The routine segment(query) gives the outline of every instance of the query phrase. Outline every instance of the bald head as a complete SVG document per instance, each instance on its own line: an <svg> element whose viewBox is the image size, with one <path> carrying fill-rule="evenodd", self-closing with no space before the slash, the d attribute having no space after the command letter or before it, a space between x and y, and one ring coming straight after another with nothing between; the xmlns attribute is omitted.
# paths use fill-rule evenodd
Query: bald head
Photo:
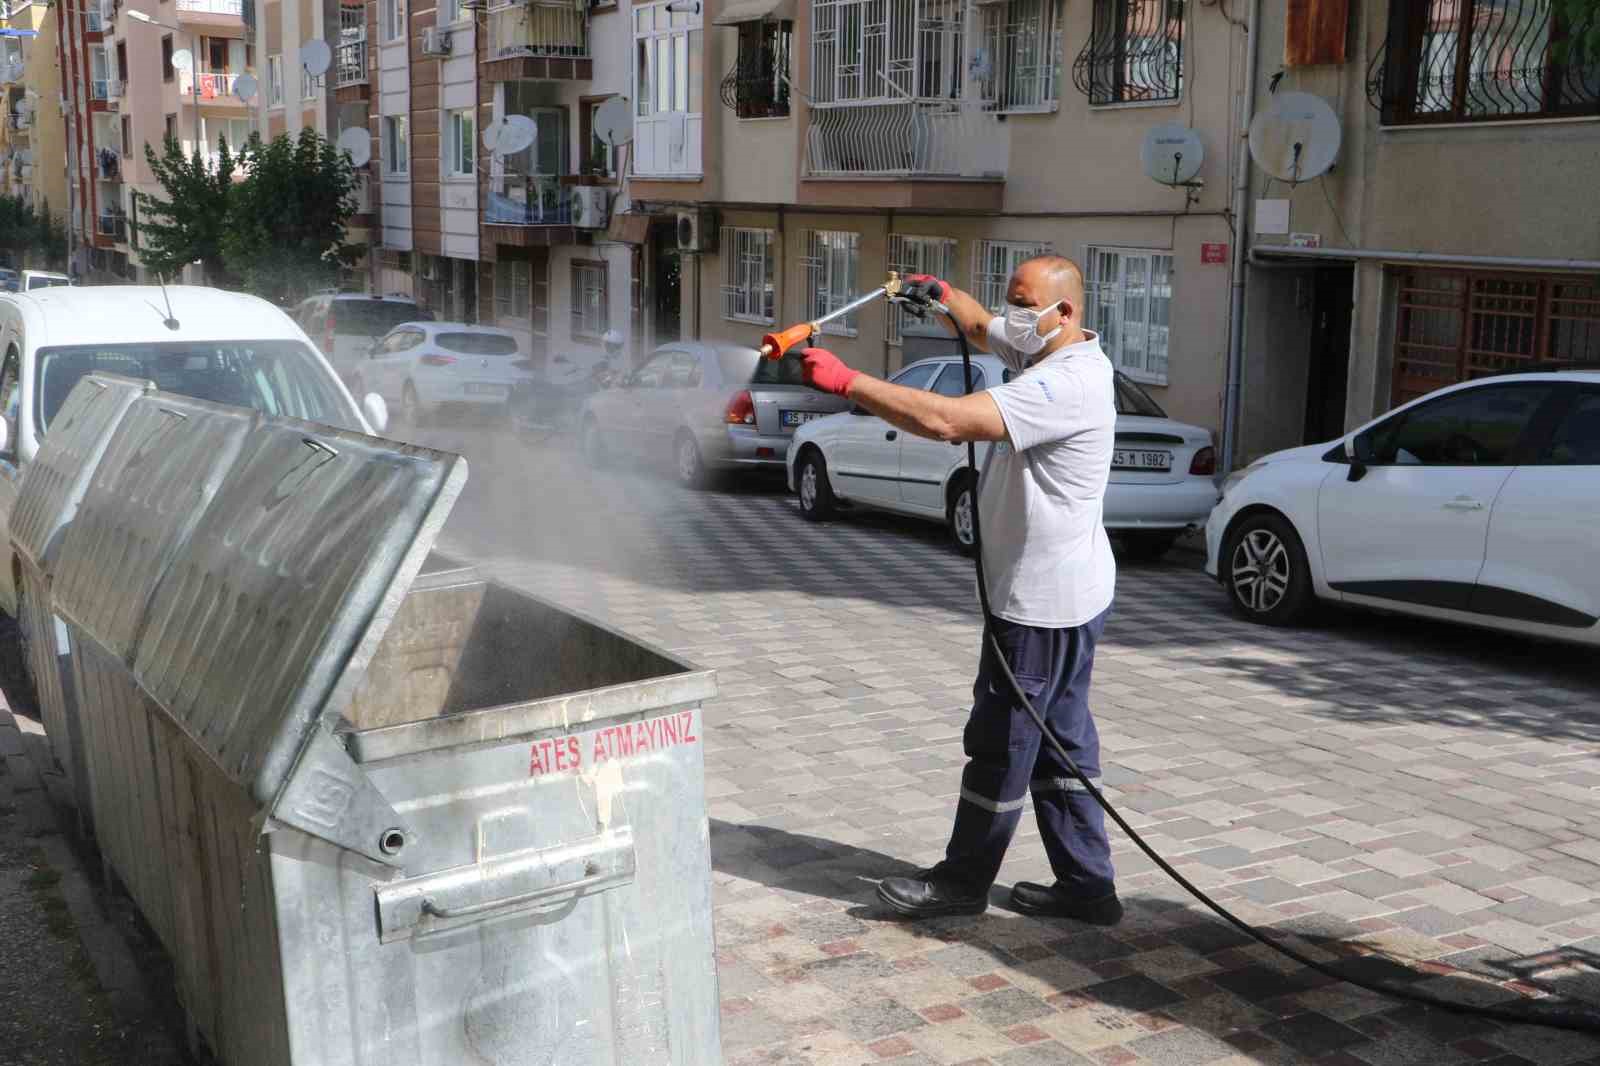
<svg viewBox="0 0 1600 1066"><path fill-rule="evenodd" d="M1007 289L1007 304L1044 311L1037 328L1041 335L1051 333L1058 324L1062 327L1046 350L1053 350L1082 339L1081 329L1084 309L1084 282L1081 270L1075 262L1065 257L1049 254L1032 257L1020 263L1012 274Z"/></svg>

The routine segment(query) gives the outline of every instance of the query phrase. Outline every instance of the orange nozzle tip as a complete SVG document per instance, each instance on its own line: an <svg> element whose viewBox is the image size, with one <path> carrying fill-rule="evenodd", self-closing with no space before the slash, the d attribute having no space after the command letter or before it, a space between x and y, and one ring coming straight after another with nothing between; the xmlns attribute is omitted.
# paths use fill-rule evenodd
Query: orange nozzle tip
<svg viewBox="0 0 1600 1066"><path fill-rule="evenodd" d="M781 359L790 350L797 345L804 344L814 332L810 323L803 323L776 333L764 335L761 342L760 351L763 357L775 360Z"/></svg>

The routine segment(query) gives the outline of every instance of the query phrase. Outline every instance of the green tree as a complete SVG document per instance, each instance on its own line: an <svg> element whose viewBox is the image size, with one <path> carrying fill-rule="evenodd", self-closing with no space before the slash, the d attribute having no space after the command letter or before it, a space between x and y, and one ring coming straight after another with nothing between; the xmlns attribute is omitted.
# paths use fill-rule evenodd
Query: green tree
<svg viewBox="0 0 1600 1066"><path fill-rule="evenodd" d="M230 286L236 282L227 268L223 250L223 237L228 227L238 159L221 140L217 162L213 167L198 151L186 157L176 139L167 136L161 156L146 142L144 154L163 192L161 198L135 191L140 233L140 259L146 267L171 279L188 265L199 261L208 284Z"/></svg>
<svg viewBox="0 0 1600 1066"><path fill-rule="evenodd" d="M222 241L223 260L249 291L276 302L287 303L317 289L337 285L340 268L358 260L360 248L344 243L348 222L353 213L357 178L347 155L332 142L306 127L295 138L284 134L267 143L254 136L239 157L244 176L233 191L231 217Z"/></svg>

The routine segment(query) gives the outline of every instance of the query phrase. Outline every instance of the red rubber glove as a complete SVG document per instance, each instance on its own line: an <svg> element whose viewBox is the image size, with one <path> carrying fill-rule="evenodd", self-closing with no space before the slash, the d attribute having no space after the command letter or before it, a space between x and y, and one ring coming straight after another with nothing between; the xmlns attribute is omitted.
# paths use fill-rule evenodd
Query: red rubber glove
<svg viewBox="0 0 1600 1066"><path fill-rule="evenodd" d="M935 299L942 303L947 303L952 287L946 282L932 275L924 274L912 274L903 278L903 293L909 298Z"/></svg>
<svg viewBox="0 0 1600 1066"><path fill-rule="evenodd" d="M804 379L809 384L819 389L846 397L851 384L861 372L848 367L832 352L822 348L808 347L801 351Z"/></svg>

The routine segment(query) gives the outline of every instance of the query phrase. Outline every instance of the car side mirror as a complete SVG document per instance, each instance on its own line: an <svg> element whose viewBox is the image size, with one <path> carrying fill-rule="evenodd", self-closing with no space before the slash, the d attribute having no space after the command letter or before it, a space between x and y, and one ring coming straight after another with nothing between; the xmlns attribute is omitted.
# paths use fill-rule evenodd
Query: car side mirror
<svg viewBox="0 0 1600 1066"><path fill-rule="evenodd" d="M375 433L381 434L386 431L389 418L385 401L378 393L369 392L362 398L362 408L367 420L372 427Z"/></svg>
<svg viewBox="0 0 1600 1066"><path fill-rule="evenodd" d="M1357 482L1363 479L1368 472L1368 467L1359 456L1355 438L1351 437L1344 443L1344 450L1345 456L1349 463L1349 470L1346 479L1351 482Z"/></svg>

